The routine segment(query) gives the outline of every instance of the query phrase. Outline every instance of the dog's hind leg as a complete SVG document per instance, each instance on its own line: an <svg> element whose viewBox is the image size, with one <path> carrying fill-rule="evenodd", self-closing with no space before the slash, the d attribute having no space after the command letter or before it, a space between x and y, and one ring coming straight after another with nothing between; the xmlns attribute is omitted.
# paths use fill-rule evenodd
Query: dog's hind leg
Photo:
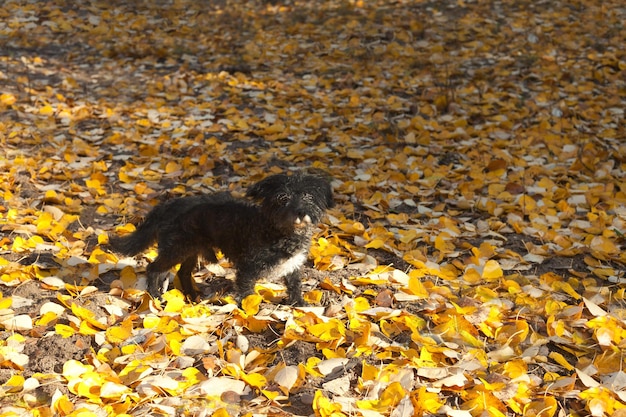
<svg viewBox="0 0 626 417"><path fill-rule="evenodd" d="M192 273L198 262L198 257L194 254L186 259L180 266L177 275L181 284L183 292L189 299L193 301L197 301L198 295L195 287L193 282Z"/></svg>

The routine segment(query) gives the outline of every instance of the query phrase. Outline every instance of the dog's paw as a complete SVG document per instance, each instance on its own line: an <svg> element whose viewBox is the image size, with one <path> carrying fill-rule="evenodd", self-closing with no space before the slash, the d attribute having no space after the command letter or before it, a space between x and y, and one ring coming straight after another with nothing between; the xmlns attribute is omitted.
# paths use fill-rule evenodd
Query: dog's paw
<svg viewBox="0 0 626 417"><path fill-rule="evenodd" d="M168 273L163 273L155 276L149 277L148 278L147 290L151 297L156 299L161 298L163 294L167 291L169 284Z"/></svg>
<svg viewBox="0 0 626 417"><path fill-rule="evenodd" d="M290 297L286 299L284 304L287 305L295 307L305 307L309 305L304 301L302 297L300 295L300 297L293 298L295 297Z"/></svg>

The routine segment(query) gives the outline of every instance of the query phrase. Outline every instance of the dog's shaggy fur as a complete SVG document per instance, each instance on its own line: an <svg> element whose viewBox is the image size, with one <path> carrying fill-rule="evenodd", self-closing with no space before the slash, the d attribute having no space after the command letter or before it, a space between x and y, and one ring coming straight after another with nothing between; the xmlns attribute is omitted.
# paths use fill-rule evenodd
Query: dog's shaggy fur
<svg viewBox="0 0 626 417"><path fill-rule="evenodd" d="M148 291L152 297L159 297L166 288L167 273L171 268L180 263L178 274L184 293L194 301L198 298L192 279L192 273L200 256L210 263L218 262L214 252L220 250L233 264L237 271L235 284L237 295L240 300L253 293L256 281L263 277L272 280L283 278L288 289L288 304L303 305L300 270L307 258L314 226L321 220L325 210L333 205L331 187L327 180L315 175L297 174L292 175L278 174L266 178L251 186L245 195L250 199L236 199L228 193L218 193L210 195L177 198L158 205L148 214L144 222L131 235L110 238L110 244L115 251L121 254L132 256L146 250L153 242L158 242L158 256L147 268Z"/></svg>

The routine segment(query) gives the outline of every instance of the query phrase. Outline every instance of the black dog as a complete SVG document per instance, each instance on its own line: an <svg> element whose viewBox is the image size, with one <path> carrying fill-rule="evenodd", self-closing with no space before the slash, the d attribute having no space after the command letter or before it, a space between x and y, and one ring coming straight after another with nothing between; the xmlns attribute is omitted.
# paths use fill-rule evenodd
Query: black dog
<svg viewBox="0 0 626 417"><path fill-rule="evenodd" d="M236 199L228 193L218 193L211 195L177 198L158 205L151 211L137 230L128 236L111 238L110 243L114 250L122 254L132 256L144 251L154 242L158 242L158 256L147 268L148 291L152 297L160 297L166 288L166 279L168 271L177 264L181 264L178 274L184 293L194 301L198 298L192 279L192 274L199 256L212 263L218 262L214 252L219 249L233 264L237 271L235 286L240 300L253 293L256 281L263 277L273 280L284 278L287 287L289 304L303 305L300 270L307 258L314 226L319 222L325 210L333 205L331 187L327 180L316 175L296 174L292 175L278 174L266 178L251 186L245 195L253 200Z"/></svg>

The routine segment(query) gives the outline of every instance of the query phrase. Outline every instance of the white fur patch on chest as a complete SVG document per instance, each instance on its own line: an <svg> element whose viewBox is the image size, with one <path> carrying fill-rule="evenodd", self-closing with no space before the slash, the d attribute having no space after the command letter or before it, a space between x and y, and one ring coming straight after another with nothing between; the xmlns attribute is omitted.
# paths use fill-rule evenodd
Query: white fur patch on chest
<svg viewBox="0 0 626 417"><path fill-rule="evenodd" d="M307 258L307 252L300 252L289 258L280 263L270 270L267 275L267 279L271 281L279 279L299 269L303 265Z"/></svg>

